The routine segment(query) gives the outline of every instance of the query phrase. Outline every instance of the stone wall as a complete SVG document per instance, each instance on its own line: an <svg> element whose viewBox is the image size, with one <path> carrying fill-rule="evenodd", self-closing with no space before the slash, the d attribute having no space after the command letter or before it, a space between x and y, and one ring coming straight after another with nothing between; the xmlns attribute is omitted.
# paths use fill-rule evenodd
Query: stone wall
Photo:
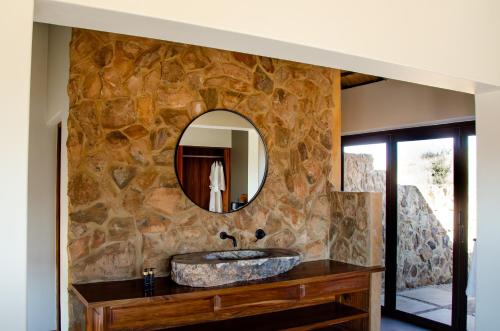
<svg viewBox="0 0 500 331"><path fill-rule="evenodd" d="M332 121L335 110L334 94L341 91L333 83L337 70L244 54L155 40L80 29L74 29L70 49L71 68L68 89L70 101L68 152L70 214L69 233L69 265L70 283L138 278L143 267L155 267L160 275L168 273L168 258L174 254L205 250L230 249L230 242L218 239L218 232L223 231L236 235L240 247L288 247L300 251L306 260L328 258L329 193L331 173L340 171L332 168ZM232 109L251 119L262 132L269 151L269 172L263 189L254 202L240 212L223 215L209 213L192 204L179 187L173 165L174 149L182 129L197 115L214 108ZM261 227L268 233L264 240L254 243L254 231Z"/></svg>
<svg viewBox="0 0 500 331"><path fill-rule="evenodd" d="M382 194L377 192L331 192L331 219L329 235L330 257L335 260L365 266L377 266L382 264L382 226L381 222L382 208ZM380 311L381 303L382 277L381 273L371 274L370 303L370 330L376 331L380 330L380 320L381 316Z"/></svg>
<svg viewBox="0 0 500 331"><path fill-rule="evenodd" d="M400 290L433 284L450 283L452 278L452 244L448 234L439 221L423 195L416 186L406 185L398 185L398 248L397 261L398 265L397 276L397 288ZM385 245L385 194L386 190L385 171L374 170L372 156L364 154L344 154L346 172L344 178L344 189L351 192L364 191L383 192L382 222L384 249ZM385 262L385 250L382 254L382 261Z"/></svg>

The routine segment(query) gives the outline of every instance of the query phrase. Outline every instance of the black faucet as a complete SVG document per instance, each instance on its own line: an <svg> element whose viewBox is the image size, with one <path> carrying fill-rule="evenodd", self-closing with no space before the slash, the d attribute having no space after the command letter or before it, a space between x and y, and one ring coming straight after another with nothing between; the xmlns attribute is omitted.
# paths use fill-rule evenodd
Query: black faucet
<svg viewBox="0 0 500 331"><path fill-rule="evenodd" d="M237 247L237 241L235 237L227 234L226 232L221 232L219 236L220 236L220 238L224 240L225 239L231 239L233 244L233 247Z"/></svg>
<svg viewBox="0 0 500 331"><path fill-rule="evenodd" d="M265 231L263 229L259 229L257 230L256 231L255 235L256 239L255 242L256 242L261 239L263 239L266 235Z"/></svg>

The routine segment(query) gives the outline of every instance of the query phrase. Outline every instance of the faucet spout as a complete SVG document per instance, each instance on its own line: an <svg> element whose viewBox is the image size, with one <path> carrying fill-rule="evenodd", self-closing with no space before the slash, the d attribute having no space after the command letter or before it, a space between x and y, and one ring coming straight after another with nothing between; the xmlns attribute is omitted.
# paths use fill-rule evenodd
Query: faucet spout
<svg viewBox="0 0 500 331"><path fill-rule="evenodd" d="M224 240L227 239L231 239L232 241L233 247L237 247L237 241L235 237L230 235L225 232L221 232L219 236L220 236L220 238Z"/></svg>

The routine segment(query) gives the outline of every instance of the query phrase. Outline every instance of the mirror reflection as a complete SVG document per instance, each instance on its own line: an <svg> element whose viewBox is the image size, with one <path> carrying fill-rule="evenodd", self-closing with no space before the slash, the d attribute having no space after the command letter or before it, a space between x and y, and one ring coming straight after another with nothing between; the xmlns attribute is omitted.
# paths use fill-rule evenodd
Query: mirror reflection
<svg viewBox="0 0 500 331"><path fill-rule="evenodd" d="M186 195L197 205L211 212L222 213L234 211L243 207L254 199L262 187L267 169L267 153L264 143L260 134L253 124L243 116L229 110L214 110L205 113L193 120L183 132L176 149L176 170L179 182Z"/></svg>

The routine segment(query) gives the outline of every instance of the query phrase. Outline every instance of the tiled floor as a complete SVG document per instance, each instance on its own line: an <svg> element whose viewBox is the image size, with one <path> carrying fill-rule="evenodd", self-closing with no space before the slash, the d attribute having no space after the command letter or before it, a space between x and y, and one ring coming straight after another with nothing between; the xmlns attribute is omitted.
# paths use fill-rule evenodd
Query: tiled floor
<svg viewBox="0 0 500 331"><path fill-rule="evenodd" d="M425 329L409 324L396 320L384 317L383 316L381 323L381 331L427 331L427 329Z"/></svg>
<svg viewBox="0 0 500 331"><path fill-rule="evenodd" d="M397 309L406 312L446 324L451 324L451 319L452 289L451 285L441 285L437 286L429 286L397 292ZM467 328L468 331L475 331L475 304L474 300L469 300L468 305Z"/></svg>

